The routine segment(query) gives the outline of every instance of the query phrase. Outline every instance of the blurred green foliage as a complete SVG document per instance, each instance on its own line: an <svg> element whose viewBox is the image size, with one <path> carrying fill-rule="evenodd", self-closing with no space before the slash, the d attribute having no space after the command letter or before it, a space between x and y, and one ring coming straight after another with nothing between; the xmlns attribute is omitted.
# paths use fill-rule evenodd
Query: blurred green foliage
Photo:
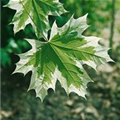
<svg viewBox="0 0 120 120"><path fill-rule="evenodd" d="M29 24L24 31L21 31L15 35L13 33L13 25L8 25L11 21L14 15L15 11L8 8L2 7L1 29L1 41L2 41L0 50L1 54L1 70L2 80L1 84L2 90L1 102L2 100L1 110L2 120L119 120L120 118L120 46L119 41L114 49L113 58L117 63L111 64L112 72L104 72L104 67L103 72L99 72L97 76L92 69L88 69L88 72L93 79L95 80L95 84L89 83L88 88L89 93L86 100L72 93L68 99L63 89L62 91L59 84L58 85L57 92L53 94L53 91L49 90L49 95L42 104L39 99L35 97L34 90L28 93L26 92L28 87L31 74L30 71L25 77L21 74L17 74L11 75L15 68L15 64L19 59L16 54L25 52L30 49L30 45L25 42L23 38L27 38L36 39L36 37L32 28ZM51 16L49 17L51 26L53 22L56 19L58 26L62 26L69 18L73 13L76 18L85 14L88 13L88 24L91 25L87 31L83 34L90 35L96 35L101 37L101 33L105 27L110 31L109 28L111 17L111 12L112 0L59 0L63 3L66 10L71 11L60 17L55 17ZM116 0L116 12L120 10L120 0ZM9 0L1 0L2 6L6 4ZM120 35L120 26L115 27Z"/></svg>

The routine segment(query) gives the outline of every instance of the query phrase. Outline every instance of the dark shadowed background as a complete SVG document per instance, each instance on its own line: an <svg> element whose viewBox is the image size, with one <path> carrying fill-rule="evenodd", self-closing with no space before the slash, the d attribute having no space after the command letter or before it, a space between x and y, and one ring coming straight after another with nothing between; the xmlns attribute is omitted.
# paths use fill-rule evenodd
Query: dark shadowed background
<svg viewBox="0 0 120 120"><path fill-rule="evenodd" d="M13 25L8 25L11 21L15 12L15 11L8 8L2 7L1 18L1 50L0 48L1 54L1 86L2 90L1 101L1 114L0 116L1 120L120 120L120 0L59 0L63 3L66 10L71 11L61 17L55 17L49 16L50 21L50 25L52 25L53 21L56 20L58 25L61 26L69 19L72 14L75 14L75 18L79 17L88 13L88 24L91 25L85 33L84 31L84 35L93 35L104 38L100 43L106 47L110 47L113 49L109 52L113 60L114 59L115 63L110 63L103 65L99 66L97 72L90 68L85 66L87 69L88 73L94 81L94 83L89 83L87 91L88 91L87 96L86 94L87 100L81 97L80 97L73 93L68 97L63 89L58 82L56 88L55 94L52 90L49 90L49 95L45 99L43 103L41 103L40 99L35 97L35 92L33 91L27 92L28 87L30 82L31 72L30 72L25 76L22 74L18 74L11 75L15 68L15 63L19 61L19 57L16 54L25 52L30 49L29 44L22 38L36 38L36 37L31 26L32 25L28 25L24 31L20 31L15 36L13 33ZM7 0L1 0L2 6L9 2Z"/></svg>

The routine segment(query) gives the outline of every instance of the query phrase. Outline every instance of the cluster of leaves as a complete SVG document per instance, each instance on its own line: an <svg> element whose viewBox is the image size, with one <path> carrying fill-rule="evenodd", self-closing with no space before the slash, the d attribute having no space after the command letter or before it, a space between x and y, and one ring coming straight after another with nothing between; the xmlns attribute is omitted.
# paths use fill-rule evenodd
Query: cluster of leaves
<svg viewBox="0 0 120 120"><path fill-rule="evenodd" d="M88 14L75 20L73 15L64 26L60 28L56 26L58 25L54 22L51 29L50 38L48 38L48 30L50 29L49 24L48 16L51 15L59 16L62 14L67 12L63 7L63 5L57 0L50 0L52 1L46 0L11 0L6 6L17 11L13 18L11 24L14 24L14 33L16 33L22 29L25 29L26 25L31 24L33 28L38 39L42 38L46 41L44 42L37 40L26 39L32 47L32 49L25 53L19 55L20 60L17 64L16 69L14 73L18 72L22 72L24 74L29 73L27 72L32 71L32 75L29 90L35 89L37 97L40 97L42 101L47 94L47 89L51 88L55 90L56 81L59 80L60 84L65 90L67 94L73 92L85 98L87 83L92 81L88 75L83 67L84 64L90 66L95 69L99 65L109 61L112 61L107 53L108 49L98 44L100 38L91 36L89 37L83 36L82 34L88 27L86 20Z"/></svg>

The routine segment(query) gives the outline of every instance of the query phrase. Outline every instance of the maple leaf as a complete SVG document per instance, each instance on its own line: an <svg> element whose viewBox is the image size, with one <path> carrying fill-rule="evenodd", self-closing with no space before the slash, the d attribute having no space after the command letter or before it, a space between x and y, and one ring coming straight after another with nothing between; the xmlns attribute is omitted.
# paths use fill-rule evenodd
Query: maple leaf
<svg viewBox="0 0 120 120"><path fill-rule="evenodd" d="M51 30L50 40L47 42L43 42L27 39L27 40L33 48L29 51L20 55L20 60L17 64L17 68L16 68L15 72L21 72L25 74L30 71L32 71L32 75L29 90L34 89L35 89L36 93L36 96L41 98L42 101L47 94L47 90L51 87L54 91L55 89L56 82L58 79L61 85L65 90L67 94L74 92L80 96L85 97L87 85L88 82L92 82L91 78L88 75L83 67L83 64L88 64L86 65L93 67L95 70L98 65L99 65L109 61L112 61L107 52L109 50L108 49L98 44L99 39L101 38L91 36L89 37L83 36L82 34L88 27L86 20L87 15L84 16L74 20L73 15L70 19L63 27L59 28L57 26L55 21L54 23Z"/></svg>
<svg viewBox="0 0 120 120"><path fill-rule="evenodd" d="M6 5L5 6L10 8L16 10L16 14L15 14L13 19L12 20L11 24L14 24L14 33L16 33L22 29L24 29L28 24L32 24L33 27L38 38L43 37L45 39L47 39L47 31L50 29L49 24L48 15L50 15L61 16L59 15L66 12L66 11L63 7L63 5L57 0L10 0L8 4Z"/></svg>

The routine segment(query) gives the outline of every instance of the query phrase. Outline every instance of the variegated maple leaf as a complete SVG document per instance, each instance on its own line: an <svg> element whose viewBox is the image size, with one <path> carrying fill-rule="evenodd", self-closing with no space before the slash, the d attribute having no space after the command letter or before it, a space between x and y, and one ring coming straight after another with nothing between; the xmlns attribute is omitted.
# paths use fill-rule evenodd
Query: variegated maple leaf
<svg viewBox="0 0 120 120"><path fill-rule="evenodd" d="M43 42L27 39L27 40L33 48L29 51L20 55L19 54L20 60L17 64L17 68L16 68L15 72L21 72L25 74L30 71L32 71L32 75L29 90L34 89L36 92L36 96L41 98L42 101L47 94L47 90L51 87L54 91L55 89L56 81L58 80L63 88L64 88L67 94L74 92L80 96L85 97L86 91L87 83L92 81L90 77L88 75L83 67L83 64L88 64L86 65L90 66L95 69L99 65L109 61L112 61L107 52L109 50L108 49L98 44L98 42L101 38L96 37L92 36L88 37L82 35L83 31L85 31L88 27L86 20L87 15L86 15L75 20L72 16L70 19L63 27L59 28L57 26L55 21L52 27L50 39L48 42Z"/></svg>
<svg viewBox="0 0 120 120"><path fill-rule="evenodd" d="M10 8L16 10L16 14L15 14L13 19L12 20L11 24L14 24L14 33L15 33L26 27L26 25L31 24L32 24L33 27L38 38L43 37L45 39L47 39L47 32L49 29L50 28L49 25L48 15L50 15L61 16L59 15L66 12L66 11L63 7L63 5L58 1L60 0L10 0L8 4L6 5L5 6Z"/></svg>

